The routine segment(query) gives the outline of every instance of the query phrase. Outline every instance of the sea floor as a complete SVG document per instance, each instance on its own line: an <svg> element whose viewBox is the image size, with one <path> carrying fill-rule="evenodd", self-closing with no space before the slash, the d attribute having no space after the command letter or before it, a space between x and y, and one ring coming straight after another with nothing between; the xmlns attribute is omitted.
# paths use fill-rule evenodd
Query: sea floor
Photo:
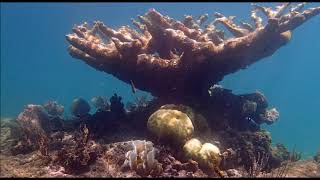
<svg viewBox="0 0 320 180"><path fill-rule="evenodd" d="M1 163L0 170L0 177L142 177L134 171L129 169L124 170L122 166L125 160L125 154L130 148L130 141L122 141L124 142L119 142L107 144L100 144L104 152L97 158L95 162L90 165L86 171L78 174L67 174L62 166L54 164L48 157L42 156L39 151L34 151L27 154L19 154L14 156L6 153L1 153L0 156ZM156 175L156 177L216 177L216 175L209 175L203 172L197 165L190 162L182 162L176 159L174 155L170 153L162 147L159 147L161 156L158 161L164 163L164 171L160 174ZM285 174L280 174L284 167L280 167L267 174L260 174L256 176L259 177L320 177L320 164L313 159L309 159L305 160L300 160L286 165ZM246 175L242 169L232 169L225 172L226 177L242 177ZM54 150L51 154L57 153ZM150 175L146 177L153 177Z"/></svg>
<svg viewBox="0 0 320 180"><path fill-rule="evenodd" d="M320 177L320 153L309 159L304 159L296 152L289 152L283 144L272 145L272 140L269 132L262 129L237 129L240 125L244 128L248 128L250 124L246 124L237 112L242 108L235 105L233 109L223 107L205 104L204 108L191 108L186 106L169 104L165 105L159 101L153 101L147 105L140 105L126 113L120 100L112 106L109 110L98 111L92 115L88 114L80 118L66 119L58 116L48 117L42 111L38 111L41 106L30 105L16 118L1 118L0 147L0 177L190 177ZM195 131L192 138L196 138L201 141L201 150L196 151L197 155L192 157L188 157L184 148L185 142L176 141L176 137L169 136L168 139L163 139L151 133L148 124L150 117L160 108L165 113L181 111L188 117L195 128ZM219 150L219 152L210 150L208 154L200 153L206 143ZM179 124L174 130L179 131L184 124ZM159 121L160 124L168 121ZM163 130L167 133L167 127ZM229 121L233 119L239 121Z"/></svg>

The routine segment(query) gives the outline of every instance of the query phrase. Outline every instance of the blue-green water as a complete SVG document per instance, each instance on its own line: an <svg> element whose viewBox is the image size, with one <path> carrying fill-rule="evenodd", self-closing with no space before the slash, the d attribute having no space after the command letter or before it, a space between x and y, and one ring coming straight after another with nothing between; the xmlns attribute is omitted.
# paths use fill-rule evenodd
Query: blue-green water
<svg viewBox="0 0 320 180"><path fill-rule="evenodd" d="M15 116L22 111L25 105L30 103L41 104L50 99L56 100L65 106L67 111L74 97L82 97L88 100L92 97L98 95L104 95L109 97L115 92L123 97L125 102L147 93L140 91L133 96L130 86L103 72L99 72L80 61L72 58L66 51L68 44L64 36L69 33L74 24L81 25L84 21L91 22L99 20L111 27L117 28L123 25L131 24L130 18L135 18L138 14L142 15L150 8L155 8L161 13L177 19L182 19L184 14L192 15L196 17L207 12L211 15L216 11L220 12L228 16L234 15L240 20L250 21L250 13L251 7L249 3L107 3L100 4L94 3L1 3L1 117ZM297 149L303 152L304 157L314 155L320 145L319 131L320 127L319 109L320 105L320 70L319 52L320 48L320 15L310 20L294 31L292 40L285 46L281 48L273 55L251 66L247 69L227 76L221 83L224 87L232 89L236 93L249 93L258 90L264 93L268 99L270 106L275 106L280 112L280 120L272 125L267 127L272 133L273 142L284 142L291 150L295 144ZM310 3L306 7L320 6L320 3ZM274 7L274 3L269 5Z"/></svg>

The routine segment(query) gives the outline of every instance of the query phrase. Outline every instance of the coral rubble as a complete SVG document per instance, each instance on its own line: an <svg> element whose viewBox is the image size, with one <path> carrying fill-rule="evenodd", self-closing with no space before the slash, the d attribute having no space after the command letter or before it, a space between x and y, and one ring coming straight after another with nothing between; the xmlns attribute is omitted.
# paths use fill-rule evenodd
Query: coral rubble
<svg viewBox="0 0 320 180"><path fill-rule="evenodd" d="M72 29L74 33L68 34L66 38L70 44L69 51L72 57L80 59L96 69L108 73L129 84L134 83L136 88L150 92L156 97L169 96L176 98L180 98L184 96L198 96L212 84L219 82L225 75L233 73L270 55L290 41L293 30L320 13L320 7L312 8L300 12L304 4L293 5L286 15L286 10L290 7L290 3L284 3L273 9L254 4L251 14L254 25L247 23L235 24L235 16L227 17L220 13L214 13L215 19L201 28L202 24L208 19L208 15L204 15L198 20L194 20L192 16L186 16L182 22L163 15L154 9L150 9L144 16L138 16L139 21L132 20L133 24L141 33L127 26L123 26L117 30L108 27L100 21L96 21L90 30L87 22ZM235 37L227 38L222 30L218 29L217 24L222 24ZM262 12L267 18L266 24L262 24L262 18L258 16L258 12Z"/></svg>

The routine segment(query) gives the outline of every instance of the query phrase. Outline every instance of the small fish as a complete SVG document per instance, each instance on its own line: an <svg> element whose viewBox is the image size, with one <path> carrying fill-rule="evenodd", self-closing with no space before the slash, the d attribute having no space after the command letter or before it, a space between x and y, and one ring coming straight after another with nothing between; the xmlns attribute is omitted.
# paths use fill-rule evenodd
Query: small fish
<svg viewBox="0 0 320 180"><path fill-rule="evenodd" d="M130 80L132 90L133 94L135 94L137 90L136 89L134 84L132 80Z"/></svg>
<svg viewBox="0 0 320 180"><path fill-rule="evenodd" d="M259 126L252 118L248 117L244 118L247 120L248 120L249 124L255 127L259 127Z"/></svg>

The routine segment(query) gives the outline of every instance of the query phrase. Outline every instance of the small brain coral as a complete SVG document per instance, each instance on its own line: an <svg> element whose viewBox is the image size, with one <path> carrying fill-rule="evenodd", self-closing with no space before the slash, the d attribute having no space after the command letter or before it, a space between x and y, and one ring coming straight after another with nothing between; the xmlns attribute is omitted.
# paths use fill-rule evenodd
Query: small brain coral
<svg viewBox="0 0 320 180"><path fill-rule="evenodd" d="M201 150L202 144L198 139L194 138L190 139L192 140L187 141L183 147L183 150L186 157L194 160L198 160L198 152Z"/></svg>
<svg viewBox="0 0 320 180"><path fill-rule="evenodd" d="M183 143L193 136L194 128L192 122L188 116L184 113L180 111L176 110L166 109L159 109L150 116L148 120L147 126L150 131L155 135L160 138L167 138L176 140L179 143Z"/></svg>
<svg viewBox="0 0 320 180"><path fill-rule="evenodd" d="M198 153L199 162L200 166L209 167L207 168L214 169L219 166L219 165L221 161L220 151L218 147L210 143L204 143L201 148L199 152Z"/></svg>
<svg viewBox="0 0 320 180"><path fill-rule="evenodd" d="M189 117L193 124L195 130L195 134L202 134L209 131L209 127L208 123L205 117L196 111L192 108L188 106L180 104L179 105L173 104L167 104L162 106L161 105L160 109L167 109L176 110L180 111L184 113Z"/></svg>
<svg viewBox="0 0 320 180"><path fill-rule="evenodd" d="M218 147L210 143L206 143L202 144L198 139L194 138L188 141L187 141L183 147L183 150L186 157L194 160L198 161L199 165L203 167L211 170L215 170L220 164L221 160L220 151Z"/></svg>

